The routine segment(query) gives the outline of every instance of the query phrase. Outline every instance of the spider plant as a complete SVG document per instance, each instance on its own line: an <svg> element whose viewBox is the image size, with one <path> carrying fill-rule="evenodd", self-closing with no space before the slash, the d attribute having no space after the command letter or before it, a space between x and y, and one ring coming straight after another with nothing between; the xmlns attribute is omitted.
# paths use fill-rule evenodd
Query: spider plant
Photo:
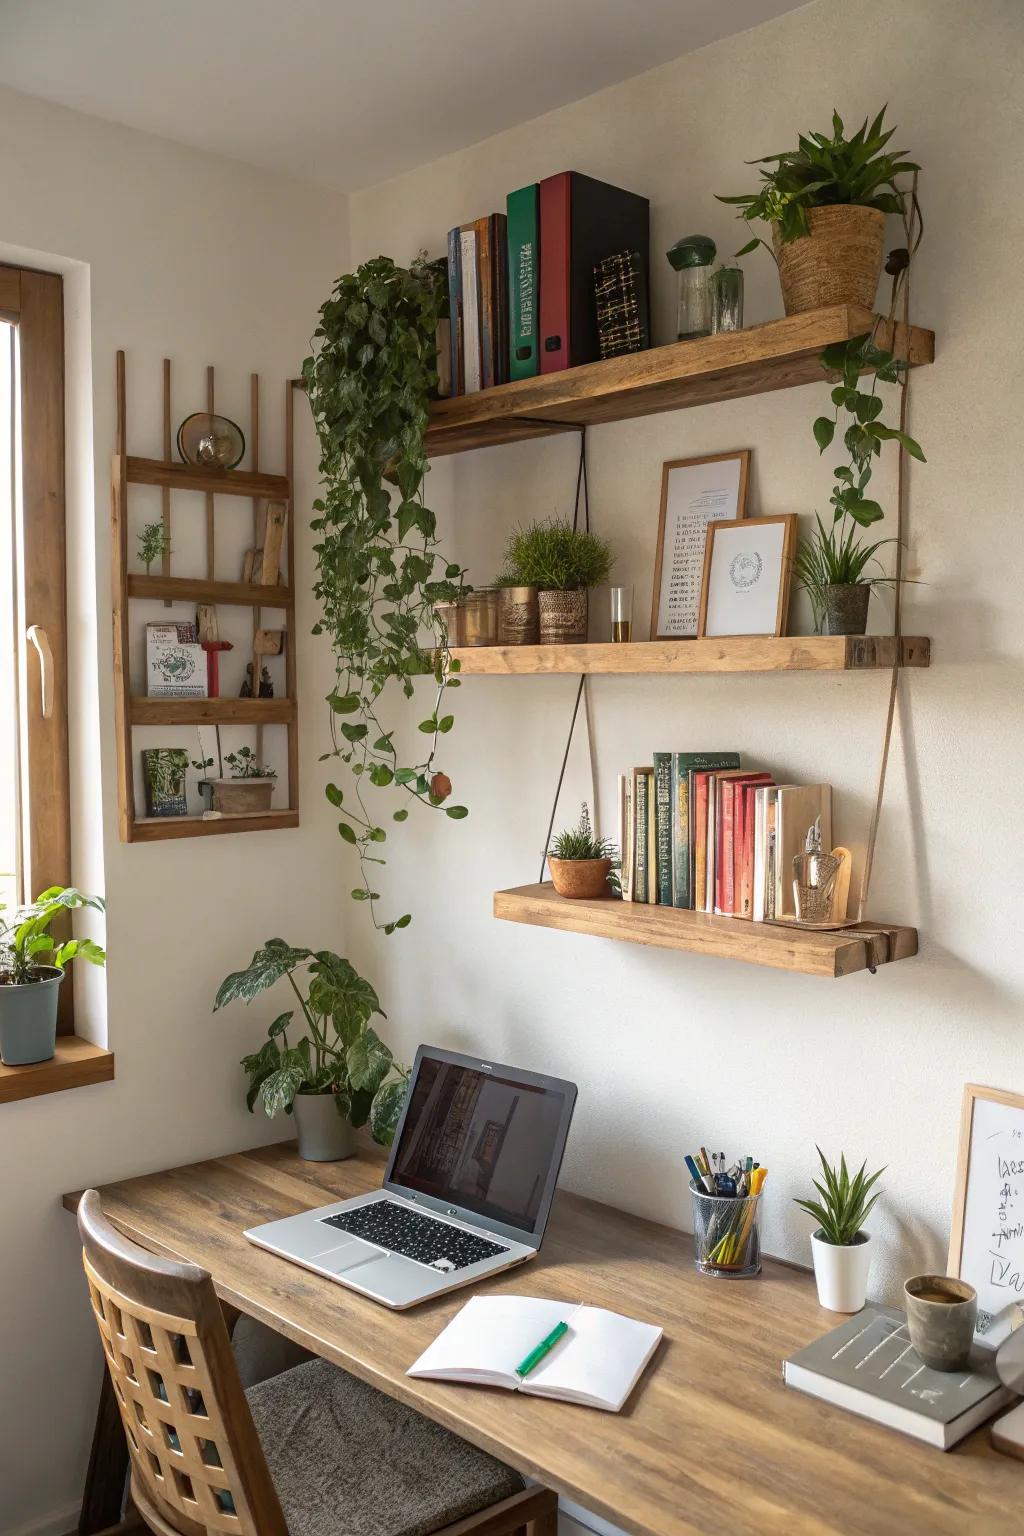
<svg viewBox="0 0 1024 1536"><path fill-rule="evenodd" d="M550 856L558 859L574 861L602 859L617 859L617 846L607 839L595 837L591 825L588 805L583 802L580 819L576 827L561 832L553 839L549 851Z"/></svg>
<svg viewBox="0 0 1024 1536"><path fill-rule="evenodd" d="M824 614L824 588L835 585L876 585L893 584L895 578L883 575L865 576L864 571L873 563L881 568L877 555L878 548L897 542L892 537L865 545L856 539L856 524L845 515L837 514L838 521L827 529L816 512L816 531L808 538L802 539L793 562L793 572L796 580L807 592L811 602L816 632L820 630Z"/></svg>
<svg viewBox="0 0 1024 1536"><path fill-rule="evenodd" d="M869 1192L884 1171L884 1167L866 1177L866 1160L852 1179L843 1154L838 1170L829 1165L821 1149L817 1147L824 1184L811 1180L821 1200L797 1199L793 1202L813 1217L819 1224L821 1238L836 1246L848 1247L854 1243L881 1192L877 1191L868 1198Z"/></svg>

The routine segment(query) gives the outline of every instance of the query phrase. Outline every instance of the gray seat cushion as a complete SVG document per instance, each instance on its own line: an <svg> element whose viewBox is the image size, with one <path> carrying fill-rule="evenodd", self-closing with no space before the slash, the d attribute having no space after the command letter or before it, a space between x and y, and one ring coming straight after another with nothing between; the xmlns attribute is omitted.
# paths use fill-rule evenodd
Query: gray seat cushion
<svg viewBox="0 0 1024 1536"><path fill-rule="evenodd" d="M525 1486L519 1474L449 1431L329 1363L316 1359L248 1388L246 1393L259 1437L292 1536L424 1536L520 1491Z"/></svg>

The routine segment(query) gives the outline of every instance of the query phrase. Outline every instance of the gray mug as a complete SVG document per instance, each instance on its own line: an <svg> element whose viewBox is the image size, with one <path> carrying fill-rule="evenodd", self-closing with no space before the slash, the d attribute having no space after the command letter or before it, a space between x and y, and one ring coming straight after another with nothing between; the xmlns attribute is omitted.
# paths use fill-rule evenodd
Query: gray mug
<svg viewBox="0 0 1024 1536"><path fill-rule="evenodd" d="M960 1370L967 1364L974 1341L978 1308L976 1290L966 1282L948 1276L920 1275L907 1280L904 1287L908 1329L914 1349L925 1365L938 1371L951 1372Z"/></svg>

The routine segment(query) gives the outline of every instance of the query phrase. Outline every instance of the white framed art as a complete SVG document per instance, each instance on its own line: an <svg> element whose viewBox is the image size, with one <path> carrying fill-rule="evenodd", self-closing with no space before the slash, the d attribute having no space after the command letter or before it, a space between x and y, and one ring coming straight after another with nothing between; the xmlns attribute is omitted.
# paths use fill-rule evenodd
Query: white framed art
<svg viewBox="0 0 1024 1536"><path fill-rule="evenodd" d="M712 521L745 519L751 450L739 450L721 454L671 461L664 463L650 628L650 640L697 638L702 580L707 529Z"/></svg>
<svg viewBox="0 0 1024 1536"><path fill-rule="evenodd" d="M1024 1095L968 1083L964 1089L947 1273L972 1284L978 1294L978 1340L997 1347L1017 1323L1014 1306L1024 1307Z"/></svg>
<svg viewBox="0 0 1024 1536"><path fill-rule="evenodd" d="M792 562L797 530L797 514L784 514L772 517L712 522L708 525L697 634L703 637L752 636L781 636L784 632L787 618Z"/></svg>

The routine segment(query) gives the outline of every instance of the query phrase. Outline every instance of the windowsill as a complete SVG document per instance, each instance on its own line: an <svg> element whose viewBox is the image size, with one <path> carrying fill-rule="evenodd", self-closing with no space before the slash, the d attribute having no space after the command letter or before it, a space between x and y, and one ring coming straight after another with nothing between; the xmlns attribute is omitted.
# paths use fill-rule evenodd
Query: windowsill
<svg viewBox="0 0 1024 1536"><path fill-rule="evenodd" d="M0 1062L0 1104L114 1079L114 1054L103 1047L74 1035L60 1035L57 1039L55 1056L51 1060L19 1066L7 1066Z"/></svg>

